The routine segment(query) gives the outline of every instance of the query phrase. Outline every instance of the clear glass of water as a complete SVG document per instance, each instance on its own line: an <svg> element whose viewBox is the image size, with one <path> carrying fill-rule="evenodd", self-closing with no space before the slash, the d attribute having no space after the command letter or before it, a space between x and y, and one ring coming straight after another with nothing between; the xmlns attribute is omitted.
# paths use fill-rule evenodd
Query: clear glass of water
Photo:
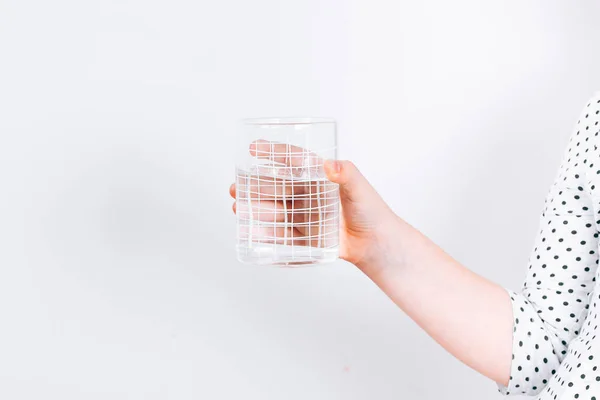
<svg viewBox="0 0 600 400"><path fill-rule="evenodd" d="M254 118L241 120L236 159L237 254L239 261L246 263L285 266L289 267L330 262L339 258L339 187L326 178L323 167L324 160L337 158L337 144L336 121L326 118L298 117Z"/></svg>

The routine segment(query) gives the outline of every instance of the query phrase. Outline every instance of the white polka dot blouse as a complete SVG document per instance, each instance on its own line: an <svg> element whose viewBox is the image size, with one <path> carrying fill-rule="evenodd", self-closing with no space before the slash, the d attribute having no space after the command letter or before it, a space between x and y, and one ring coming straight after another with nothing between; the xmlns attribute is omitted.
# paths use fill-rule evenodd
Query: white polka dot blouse
<svg viewBox="0 0 600 400"><path fill-rule="evenodd" d="M597 282L600 217L600 91L584 107L570 138L557 175L547 195L540 219L540 227L529 262L527 277L520 293L509 291L513 309L513 350L510 381L507 387L499 386L500 392L507 395L517 394L536 395L538 399L564 400L571 399L600 400L600 337L598 333L600 292Z"/></svg>

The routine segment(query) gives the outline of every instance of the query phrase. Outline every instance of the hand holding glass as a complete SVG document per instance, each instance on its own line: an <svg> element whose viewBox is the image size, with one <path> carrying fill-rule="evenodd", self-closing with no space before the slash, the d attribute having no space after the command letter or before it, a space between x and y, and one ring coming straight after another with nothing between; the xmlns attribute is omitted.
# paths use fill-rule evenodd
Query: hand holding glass
<svg viewBox="0 0 600 400"><path fill-rule="evenodd" d="M238 149L238 159L236 167L237 247L238 260L246 263L294 266L335 261L338 257L339 237L339 186L327 180L323 167L324 159L336 159L336 121L320 118L270 118L265 119L246 119L241 122L243 138Z"/></svg>

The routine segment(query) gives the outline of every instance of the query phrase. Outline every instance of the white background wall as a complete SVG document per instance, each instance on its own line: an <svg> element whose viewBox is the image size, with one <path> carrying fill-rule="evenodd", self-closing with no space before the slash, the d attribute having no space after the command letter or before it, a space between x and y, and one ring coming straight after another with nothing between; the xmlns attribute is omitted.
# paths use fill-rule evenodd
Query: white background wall
<svg viewBox="0 0 600 400"><path fill-rule="evenodd" d="M340 121L340 156L354 160L396 211L472 269L504 285L517 289L523 279L543 202L580 109L600 84L600 7L595 1L348 1L338 0L106 1L0 1L0 362L0 398L13 399L499 399L493 384L447 355L351 265L340 262L325 268L287 270L242 266L234 260L234 224L227 189L233 178L234 121L239 117L295 115L333 116Z"/></svg>

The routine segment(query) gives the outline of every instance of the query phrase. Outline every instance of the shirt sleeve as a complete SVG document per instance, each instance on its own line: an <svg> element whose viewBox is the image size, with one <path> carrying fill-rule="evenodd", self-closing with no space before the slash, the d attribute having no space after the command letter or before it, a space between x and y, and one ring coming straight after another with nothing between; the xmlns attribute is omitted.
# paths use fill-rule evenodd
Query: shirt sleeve
<svg viewBox="0 0 600 400"><path fill-rule="evenodd" d="M530 255L527 277L520 292L509 291L513 312L513 351L509 386L498 385L502 395L517 394L536 395L544 388L566 355L568 345L579 333L589 306L589 295L593 288L598 261L598 223L595 219L594 202L595 182L600 179L600 151L597 146L600 108L600 96L594 95L583 110L570 138L554 182L547 193L533 250Z"/></svg>

